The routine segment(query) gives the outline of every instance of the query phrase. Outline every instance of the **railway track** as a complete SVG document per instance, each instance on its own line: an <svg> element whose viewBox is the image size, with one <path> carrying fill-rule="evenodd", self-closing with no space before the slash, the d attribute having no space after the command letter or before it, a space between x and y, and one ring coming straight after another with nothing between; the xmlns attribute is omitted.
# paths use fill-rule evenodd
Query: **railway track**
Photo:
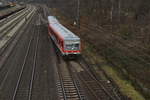
<svg viewBox="0 0 150 100"><path fill-rule="evenodd" d="M89 67L88 63L84 61L82 57L82 61L81 59L77 60L77 62L74 62L80 65L78 66L82 67L78 69L84 69L78 72L75 72L82 83L83 84L82 86L88 91L88 95L90 95L90 99L95 100L130 100L126 97L125 97L119 93L118 89L114 88L116 86L112 86L115 84L112 85L110 81L106 80L98 80L97 77L94 76L98 74L92 74L94 73L90 71L91 69ZM63 82L63 77L67 76L66 77L69 79L64 81L70 82L73 79L73 80L78 78L72 77L73 75L74 77L73 73L75 69L76 71L76 68L71 69L73 65L69 62L68 61L69 67L68 65L68 69L64 68L63 66L67 66L61 63L62 66L61 66L60 66L58 73L60 78L60 82L58 82L58 86L59 88L58 90L62 91L58 93L60 93L62 98L65 99L67 98L63 95L67 95L65 93L64 89L65 90ZM61 72L64 72L65 74L60 75L60 71ZM66 70L70 70L69 71L69 73L72 73L70 74L66 74L68 73ZM62 70L64 70L66 71L62 71L61 71L61 68L63 69ZM69 86L68 84L65 86ZM61 59L57 60L59 61ZM78 99L80 100L82 98ZM57 62L59 63L61 62L59 62ZM75 67L77 67L76 65ZM70 78L71 76L72 78ZM79 85L78 87L80 87ZM64 92L62 92L63 90Z"/></svg>
<svg viewBox="0 0 150 100"><path fill-rule="evenodd" d="M90 71L92 70L90 66L85 60L85 59L81 57L81 59L76 61L78 62L76 63L80 64L81 68L85 69L83 70L85 71L81 71L78 75L82 82L90 92L88 93L92 94L93 99L98 100L131 100L121 94L120 93L119 91L114 84L111 83L113 82L106 80L98 79L97 76L98 76L94 71Z"/></svg>
<svg viewBox="0 0 150 100"><path fill-rule="evenodd" d="M34 28L34 33L31 38L28 45L28 49L27 49L25 57L22 65L20 74L19 75L17 83L15 89L12 99L13 100L18 100L23 99L21 100L25 99L24 100L28 99L26 100L31 100L32 94L32 90L34 82L34 78L36 67L37 54L38 50L39 38L39 28ZM28 76L27 74L28 72Z"/></svg>
<svg viewBox="0 0 150 100"><path fill-rule="evenodd" d="M80 68L78 69L82 69L82 70L78 72L73 72L77 69L72 67L74 66L75 67L79 67L75 65L75 66L69 61L65 61L61 58L58 58L58 63L57 72L58 76L57 77L57 81L58 95L60 98L60 100L85 100L89 99L96 100L129 100L121 95L118 91L119 90L114 90L117 89L113 87L111 83L111 82L104 80L98 80L88 69L87 64L81 60L76 62L77 61L70 61L73 62L78 64ZM87 93L84 92L86 91Z"/></svg>
<svg viewBox="0 0 150 100"><path fill-rule="evenodd" d="M22 20L29 14L28 13L24 14L24 15L19 17L17 21L13 22L10 26L3 30L1 34L0 35L0 36L1 41L4 37L5 36L9 33L11 33L12 29L16 27L19 22L20 24L21 20Z"/></svg>
<svg viewBox="0 0 150 100"><path fill-rule="evenodd" d="M1 28L2 30L1 29L2 33L0 35L0 46L1 52L4 50L5 46L9 40L11 40L13 36L14 36L18 33L16 33L17 29L21 27L21 26L25 21L25 17L30 14L30 15L34 12L28 13L27 12L23 14L18 18L17 22L16 20L13 21L16 21L11 24L10 22L11 25L7 28L7 24L6 27ZM6 28L8 29L5 29Z"/></svg>
<svg viewBox="0 0 150 100"><path fill-rule="evenodd" d="M0 42L1 43L0 48L2 48L5 43L6 42L16 33L14 31L18 28L15 29L16 26L21 23L22 19L23 21L27 15L32 14L27 11L26 12L22 14L14 20L10 22L8 23L10 24L3 25L5 26L1 28L1 32L0 37L1 41ZM30 9L31 11L31 8Z"/></svg>
<svg viewBox="0 0 150 100"><path fill-rule="evenodd" d="M10 9L2 10L0 13L0 20L4 21L2 20L13 14L25 8L25 6L20 6L20 7L17 5L14 7L8 8Z"/></svg>
<svg viewBox="0 0 150 100"><path fill-rule="evenodd" d="M18 29L19 33L14 35L7 43L7 44L4 45L4 48L1 49L0 54L0 60L1 58L0 67L0 91L4 89L5 85L10 77L11 76L9 76L12 70L12 68L8 66L5 66L7 61L8 61L10 55L12 55L11 53L16 49L14 49L15 47L23 36L25 37L25 34L23 34L25 29L28 25L29 22L31 22L29 21L34 22L32 18L33 17L35 13L32 13L30 17L26 23L22 28L23 29L19 30ZM29 25L30 27L32 25L33 24ZM30 31L31 27L29 29ZM14 76L13 78L15 78Z"/></svg>
<svg viewBox="0 0 150 100"><path fill-rule="evenodd" d="M47 31L47 25L43 25L41 16L40 15L44 12L40 11L40 9L38 6L38 12L40 20L40 22L37 22L37 24L40 28L40 33L39 48L37 58L37 63L35 75L34 80L34 84L32 90L32 97L31 95L32 100L58 100L57 92L54 75L54 70L53 70L54 68L52 60L54 59L53 54L53 50L52 43L48 41L47 34L48 36Z"/></svg>
<svg viewBox="0 0 150 100"><path fill-rule="evenodd" d="M11 20L7 21L5 22L7 23L3 23L5 24L0 27L0 32L4 32L2 31L6 32L4 31L11 29L10 25L11 26L16 26L14 25L20 21L17 20L21 18L22 17L26 17L24 16L31 12L31 10L34 8L30 7L27 9L24 10L26 11L20 12L20 13L16 15L11 18L8 18ZM9 27L10 27L10 28L9 29ZM0 35L0 37L1 37L1 36Z"/></svg>
<svg viewBox="0 0 150 100"><path fill-rule="evenodd" d="M11 44L13 40L17 37L20 37L21 35L21 34L16 32L16 28L14 28L15 26L10 30L10 32L4 35L3 34L3 39L1 36L0 45L1 43L0 48L1 48L0 51L0 59L1 59L0 63L1 61L0 65L0 69L1 69L2 61L3 63L4 55L5 53L3 52L6 52L7 47L8 49L9 44ZM24 21L24 17L28 15L30 15L29 21L30 19L34 14L34 12L30 12L32 13L27 14L24 16L22 16L19 20L18 18L18 22L16 26L19 25L17 26L21 25L23 23L20 24L19 21L22 21L23 22ZM16 41L20 40L19 39L19 38L15 40Z"/></svg>
<svg viewBox="0 0 150 100"><path fill-rule="evenodd" d="M0 27L7 23L13 19L18 16L22 13L29 9L31 6L30 5L26 5L28 6L23 9L5 18L1 20L0 21Z"/></svg>
<svg viewBox="0 0 150 100"><path fill-rule="evenodd" d="M56 70L57 78L56 77L57 82L56 82L58 94L60 100L85 100L85 97L83 91L81 90L80 83L76 80L75 79L71 72L72 71L68 68L70 67L69 63L68 63L62 59L58 53L56 53L57 55L57 66Z"/></svg>

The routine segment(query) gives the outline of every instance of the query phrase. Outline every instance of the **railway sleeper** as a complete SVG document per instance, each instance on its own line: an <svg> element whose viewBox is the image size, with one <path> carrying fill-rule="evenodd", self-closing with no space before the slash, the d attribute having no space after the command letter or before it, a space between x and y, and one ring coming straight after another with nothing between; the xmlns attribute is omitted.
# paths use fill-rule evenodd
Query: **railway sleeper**
<svg viewBox="0 0 150 100"><path fill-rule="evenodd" d="M63 76L63 79L66 80L70 80L73 79L69 76Z"/></svg>
<svg viewBox="0 0 150 100"><path fill-rule="evenodd" d="M66 97L69 98L79 98L78 95L69 94L69 96L67 93Z"/></svg>
<svg viewBox="0 0 150 100"><path fill-rule="evenodd" d="M66 80L68 81L64 80L63 83L69 84L73 84L72 80Z"/></svg>
<svg viewBox="0 0 150 100"><path fill-rule="evenodd" d="M64 84L64 87L73 88L74 88L74 84Z"/></svg>
<svg viewBox="0 0 150 100"><path fill-rule="evenodd" d="M72 94L70 93L75 94L76 93L77 95L77 91L75 89L71 90L69 89L65 89L65 93Z"/></svg>
<svg viewBox="0 0 150 100"><path fill-rule="evenodd" d="M65 88L65 92L77 92L76 88Z"/></svg>

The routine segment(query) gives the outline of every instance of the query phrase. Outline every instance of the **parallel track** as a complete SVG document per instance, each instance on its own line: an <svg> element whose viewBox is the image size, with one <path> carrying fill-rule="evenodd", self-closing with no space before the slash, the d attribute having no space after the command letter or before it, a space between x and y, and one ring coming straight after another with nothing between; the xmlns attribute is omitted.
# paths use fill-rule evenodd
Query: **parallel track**
<svg viewBox="0 0 150 100"><path fill-rule="evenodd" d="M21 100L22 96L24 97L24 99L26 98L27 100L31 100L31 96L32 96L32 88L33 88L33 84L34 84L34 75L35 75L35 69L36 69L36 60L37 60L38 44L39 44L39 29L37 29L38 31L37 32L35 31L36 30L36 28L34 29L35 32L34 32L34 35L31 37L29 44L28 44L28 48L26 52L26 55L25 55L24 61L22 65L20 74L19 74L19 78L18 78L17 84L16 84L15 90L13 95L13 99L12 100L19 100L19 97ZM31 56L30 53L33 54L33 57L32 58L33 58L33 60L32 63L30 64L30 66L28 64L30 63L30 60L29 60ZM28 72L29 75L32 75L27 77L26 72ZM37 35L37 38L35 38L36 36L35 36L36 34L35 33L38 33ZM33 49L35 48L35 50L31 50L31 47ZM31 67L31 68L25 68L25 67ZM32 52L34 51L34 53L31 53ZM35 45L34 42L36 42ZM21 95L23 93L24 95ZM22 91L22 89L24 90ZM33 47L32 46L33 45ZM27 82L29 82L27 83ZM28 79L27 79L28 78ZM25 83L26 83L26 84Z"/></svg>
<svg viewBox="0 0 150 100"><path fill-rule="evenodd" d="M0 38L2 38L4 34L6 34L8 31L11 30L12 28L15 27L15 26L18 22L20 22L20 20L17 20L23 18L29 13L30 13L31 10L32 10L31 7L25 10L24 12L21 12L19 13L20 15L17 14L17 15L11 18L10 18L10 21L7 22L7 23L5 23L8 27L4 27L5 25L3 25L0 30L1 31ZM19 18L18 19L15 18L19 16ZM15 19L14 21L13 19ZM13 21L12 20L13 20ZM8 23L9 23L9 24ZM7 24L8 24L8 25Z"/></svg>
<svg viewBox="0 0 150 100"><path fill-rule="evenodd" d="M58 95L61 100L85 100L85 98L83 92L81 92L81 90L79 82L77 82L72 74L71 70L69 68L70 66L68 62L64 61L62 57L59 57L61 56L57 53L59 52L56 52L57 58L57 65L56 72L58 76L57 77L57 83L56 83L57 85ZM57 49L55 46L55 50Z"/></svg>
<svg viewBox="0 0 150 100"><path fill-rule="evenodd" d="M4 19L0 20L0 27L5 24L7 23L19 15L24 12L28 9L31 8L29 7L31 6L27 7L11 15Z"/></svg>
<svg viewBox="0 0 150 100"><path fill-rule="evenodd" d="M108 83L107 81L97 79L97 77L93 75L98 75L90 71L91 69L90 70L90 66L82 57L81 59L77 61L84 70L84 71L79 74L79 76L84 85L85 85L90 92L96 100L129 100L129 99L120 94L118 90L116 91L113 85L115 84L111 84L111 82Z"/></svg>
<svg viewBox="0 0 150 100"><path fill-rule="evenodd" d="M9 56L13 54L10 54L17 49L14 49L16 45L17 45L20 40L20 39L24 38L22 37L26 35L22 33L26 33L24 31L29 23L31 22L29 21L34 22L33 20L35 20L31 17L33 17L35 13L36 12L32 13L30 17L24 27L21 28L23 29L18 31L20 32L16 34L8 41L8 43L3 46L5 47L1 49L0 54L1 59L0 68L0 89L3 89L5 86L6 82L8 79L9 75L11 72L12 68L10 66L6 67L5 64L9 59ZM28 28L28 29L32 29L30 28L32 27ZM32 31L28 31L29 33ZM29 25L30 26L33 24Z"/></svg>
<svg viewBox="0 0 150 100"><path fill-rule="evenodd" d="M0 55L1 57L3 53L11 41L17 36L17 32L10 35L11 31L15 28L15 26L19 24L20 21L24 20L24 18L31 12L26 11L26 12L22 14L19 18L20 19L16 19L18 20L16 21L10 25L7 29L3 28L5 29L0 35L1 42L0 40L0 42L4 44L2 46L1 44L0 51ZM31 10L29 9L28 9L29 11ZM32 14L33 16L33 13Z"/></svg>
<svg viewBox="0 0 150 100"><path fill-rule="evenodd" d="M2 39L6 34L7 36L7 33L11 32L12 29L22 20L29 14L27 13L26 13L19 18L19 19L14 22L6 29L4 29L4 30L0 35L0 39Z"/></svg>
<svg viewBox="0 0 150 100"><path fill-rule="evenodd" d="M15 39L15 41L18 41L19 40L19 38L17 38L17 40L15 38L17 37L20 37L21 35L20 33L19 34L17 32L15 34L14 33L12 37L10 37L11 38L6 41L6 43L4 44L4 46L1 47L1 49L0 49L0 59L3 59L2 57L3 57L4 53L6 50L8 48L9 44L11 44L13 40ZM25 16L27 16L27 14L25 14L24 16L21 16L21 18L18 19L17 23L14 24L16 24L19 23L19 21L21 21L22 19L24 19ZM1 35L2 37L1 37L1 40L2 38L6 38L7 37L7 34L3 34L3 36ZM31 20L31 17L33 17L34 13L31 14L30 18L28 19ZM12 30L16 26L13 25L9 27L12 27ZM2 65L2 63L0 64L0 69L1 69L1 65ZM6 37L5 36L6 35ZM14 43L13 44L14 45ZM26 26L26 25L25 25ZM10 31L11 31L11 30ZM6 32L7 33L7 32ZM7 54L8 55L8 54ZM2 61L1 61L2 62Z"/></svg>

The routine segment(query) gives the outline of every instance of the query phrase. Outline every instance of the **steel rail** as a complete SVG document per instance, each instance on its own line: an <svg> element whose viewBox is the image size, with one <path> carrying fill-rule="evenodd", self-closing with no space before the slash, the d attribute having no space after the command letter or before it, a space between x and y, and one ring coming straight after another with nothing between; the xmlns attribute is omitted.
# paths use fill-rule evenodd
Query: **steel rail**
<svg viewBox="0 0 150 100"><path fill-rule="evenodd" d="M16 87L15 88L14 94L13 95L12 100L15 100L18 88L19 88L19 86L23 72L23 70L24 70L27 59L27 58L29 54L29 52L31 48L31 44L33 40L33 35L35 34L33 34L29 42L28 46L24 60L21 68L21 72L20 72L19 76ZM34 29L34 31L35 31L35 30Z"/></svg>
<svg viewBox="0 0 150 100"><path fill-rule="evenodd" d="M91 78L100 86L103 90L112 100L116 100L117 99L113 97L107 90L103 85L104 84L99 83L101 82L97 80L89 71L89 70L86 69L84 65L85 65L85 63L83 66L83 62L82 64L81 60L78 60L78 61L81 66L88 74L88 76L89 74ZM86 66L90 66L89 65L86 63Z"/></svg>
<svg viewBox="0 0 150 100"><path fill-rule="evenodd" d="M19 15L19 14L24 12L29 9L31 8L29 7L28 9L27 7L11 15L6 18L2 19L2 21L0 21L0 27L8 22L12 19Z"/></svg>
<svg viewBox="0 0 150 100"><path fill-rule="evenodd" d="M6 49L8 47L9 43L12 43L11 41L13 41L13 44L15 44L11 47L11 49L7 55L9 56L7 58L9 57L10 54L13 51L13 49L16 45L18 40L22 37L23 34L19 34L20 35L16 34L16 36L13 37L13 39L11 41L9 41L9 43L6 45L6 47L3 49L3 51L0 51L0 56L2 56L3 53ZM4 84L4 85L9 72L10 72L10 70L7 71L7 73L4 78L3 81L1 81L1 83L0 83L0 89L3 87ZM2 70L1 67L4 64L0 65L0 72ZM16 39L15 41L14 39ZM5 63L3 62L3 63ZM33 20L33 19L32 19ZM26 26L27 26L27 25ZM31 28L30 28L31 29ZM13 40L14 40L14 41Z"/></svg>
<svg viewBox="0 0 150 100"><path fill-rule="evenodd" d="M2 56L2 55L11 42L11 41L15 40L13 39L17 36L16 32L13 37L7 41L7 42L0 50L0 56ZM32 13L32 15L31 15L29 20L32 20L32 18L35 13L36 12ZM25 26L27 26L26 24ZM29 22L29 21L28 20L28 22Z"/></svg>
<svg viewBox="0 0 150 100"><path fill-rule="evenodd" d="M95 98L96 99L100 98L96 95L96 94L94 90L89 87L85 81L86 80L84 80L81 78L80 77L81 80L85 85L91 92L92 94Z"/></svg>
<svg viewBox="0 0 150 100"><path fill-rule="evenodd" d="M70 100L72 98L80 100L83 100L78 87L74 79L72 78L74 78L73 75L72 76L69 68L68 70L69 65L68 68L66 65L66 67L68 71L67 70L68 75L66 77L70 78L66 80L64 78L63 80L63 75L61 70L60 67L62 66L57 65L57 71L60 81L60 83L62 91L63 97L64 100L68 100L69 99ZM73 86L72 89L76 90L72 93L69 94L65 91L69 89L69 86ZM66 86L67 82L66 84L63 82L67 81L69 83L73 83L67 87L67 84ZM69 96L69 95L73 94L71 95L77 95L77 97L73 97Z"/></svg>
<svg viewBox="0 0 150 100"><path fill-rule="evenodd" d="M21 31L21 34L16 34L15 32L14 36L12 36L12 38L9 39L5 45L0 49L0 56L1 58L0 58L1 59L1 63L0 63L0 71L2 71L3 67L2 67L5 63L8 58L13 50L13 49L17 43L17 41L19 41L19 39L22 36L23 31ZM27 23L23 29L25 29L25 27L27 27L27 24L29 23L29 21L32 21L33 20L32 17L35 14L35 12L34 13L32 13L32 15L30 17ZM8 47L10 45L10 48L8 50L6 50ZM10 45L12 43L13 45ZM6 54L3 53L6 52ZM16 39L15 41L14 39ZM4 58L3 58L4 55ZM14 40L14 41L13 40ZM13 42L12 41L13 41Z"/></svg>
<svg viewBox="0 0 150 100"><path fill-rule="evenodd" d="M20 15L15 17L15 18L10 21L9 21L6 23L1 27L0 28L0 32L1 32L8 28L9 26L10 25L19 19L16 18L20 18L20 17L25 15L25 14L30 12L32 9L31 8L22 13Z"/></svg>
<svg viewBox="0 0 150 100"><path fill-rule="evenodd" d="M24 15L20 16L20 18L12 24L10 24L12 25L8 27L7 30L4 30L6 31L0 34L0 39L1 39L10 31L23 19L29 14L31 13L26 12Z"/></svg>
<svg viewBox="0 0 150 100"><path fill-rule="evenodd" d="M59 77L62 90L63 94L64 100L67 100L67 96L65 95L67 95L65 91L64 83L63 82L63 78L61 77L63 77L59 68L58 69L58 64L57 66L57 70ZM57 56L58 56L58 55L57 54Z"/></svg>
<svg viewBox="0 0 150 100"><path fill-rule="evenodd" d="M35 74L36 65L37 55L39 42L39 38L40 30L38 26L38 34L37 38L35 51L34 56L34 61L32 70L32 74L30 84L29 93L28 100L31 100L32 94L33 83Z"/></svg>
<svg viewBox="0 0 150 100"><path fill-rule="evenodd" d="M80 100L83 100L79 89L77 83L76 83L74 75L72 74L71 73L73 73L70 67L72 67L71 63L69 62L67 63L69 64L68 68L70 72L70 76L71 75L74 85L76 88L78 96Z"/></svg>
<svg viewBox="0 0 150 100"><path fill-rule="evenodd" d="M4 69L3 68L2 66L3 66L6 61L6 60L10 55L10 53L14 50L12 49L16 46L17 42L18 40L19 42L19 40L22 36L23 35L23 31L21 31L21 34L16 34L16 36L12 36L14 37L8 41L10 42L6 44L8 45L4 46L6 47L2 49L4 50L0 50L0 55L1 57L3 53L6 52L6 48L7 49L9 44L12 43L13 45L12 44L10 48L7 52L7 56L4 61L1 62L0 67L0 71L2 71L2 68L3 70L3 72L7 69ZM2 88L5 83L6 80L9 72L11 71L9 70L5 73L7 74L3 77L5 78L1 78L0 89ZM33 21L32 17L30 17L29 21L26 23L30 23L28 22ZM27 24L26 24L24 28L23 28L24 30L26 26L27 28ZM35 14L33 13L31 16L33 16ZM11 42L12 40L13 42ZM31 28L30 27L30 29L31 29ZM13 40L14 40L15 41L13 41ZM5 68L6 68L6 67L5 66Z"/></svg>

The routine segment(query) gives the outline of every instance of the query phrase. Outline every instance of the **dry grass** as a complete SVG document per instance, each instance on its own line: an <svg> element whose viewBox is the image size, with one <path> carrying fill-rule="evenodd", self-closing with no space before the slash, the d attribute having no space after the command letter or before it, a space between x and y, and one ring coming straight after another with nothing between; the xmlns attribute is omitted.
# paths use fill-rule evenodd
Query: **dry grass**
<svg viewBox="0 0 150 100"><path fill-rule="evenodd" d="M103 69L108 76L112 79L113 79L120 89L120 90L123 94L127 96L133 100L145 100L145 98L137 91L136 90L129 81L122 78L120 73L117 71L116 70L113 66L108 65L104 58L103 58L99 56L95 53L94 54L94 50L91 49L89 44L86 43L86 46L84 50L85 50L84 53L92 59L92 63L94 61L99 63L103 63L103 65L99 66L96 67L101 67L101 69Z"/></svg>

